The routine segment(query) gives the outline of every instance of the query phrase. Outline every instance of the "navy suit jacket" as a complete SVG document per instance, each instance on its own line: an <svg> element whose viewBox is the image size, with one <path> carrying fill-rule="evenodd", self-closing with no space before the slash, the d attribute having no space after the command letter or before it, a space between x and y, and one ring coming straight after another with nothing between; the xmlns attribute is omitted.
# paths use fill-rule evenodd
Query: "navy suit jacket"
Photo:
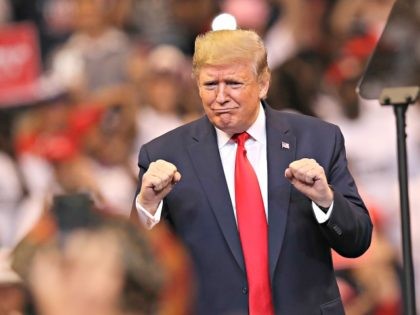
<svg viewBox="0 0 420 315"><path fill-rule="evenodd" d="M297 114L275 111L265 104L267 137L269 249L269 267L273 299L277 315L345 314L343 308L333 270L331 255L331 247L346 257L358 257L369 247L372 229L371 221L347 167L343 137L338 127L314 118ZM150 162L161 159L174 163L183 177L163 201L163 218L167 220L184 243L192 257L197 284L196 314L223 315L248 314L248 291L244 263L238 231L218 149L215 130L207 116L167 133L142 147L139 155L140 181ZM303 158L313 158L324 168L329 183L334 191L334 209L328 222L320 225L315 219L310 200L294 188L284 176L284 171L291 162Z"/></svg>

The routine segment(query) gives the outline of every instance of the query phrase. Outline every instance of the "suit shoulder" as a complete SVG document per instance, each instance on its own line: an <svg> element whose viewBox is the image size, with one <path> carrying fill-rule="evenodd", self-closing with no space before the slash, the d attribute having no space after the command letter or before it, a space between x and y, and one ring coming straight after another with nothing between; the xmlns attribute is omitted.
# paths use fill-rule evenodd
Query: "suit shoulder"
<svg viewBox="0 0 420 315"><path fill-rule="evenodd" d="M162 135L150 141L143 145L148 147L165 146L170 146L179 145L180 141L184 139L190 135L192 130L196 129L201 124L202 124L206 117L201 117L201 118L185 124L181 126L169 131Z"/></svg>
<svg viewBox="0 0 420 315"><path fill-rule="evenodd" d="M288 122L290 126L293 130L298 129L305 129L312 130L317 129L335 131L339 130L339 127L333 123L327 122L319 118L302 114L300 113L288 111L276 111L282 118Z"/></svg>

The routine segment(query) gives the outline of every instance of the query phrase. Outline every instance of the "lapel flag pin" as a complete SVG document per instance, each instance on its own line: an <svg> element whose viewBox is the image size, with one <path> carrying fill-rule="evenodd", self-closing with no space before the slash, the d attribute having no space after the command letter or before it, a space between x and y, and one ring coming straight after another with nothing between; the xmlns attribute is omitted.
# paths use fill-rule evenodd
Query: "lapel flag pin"
<svg viewBox="0 0 420 315"><path fill-rule="evenodd" d="M285 142L282 141L281 145L282 149L290 149L290 147L289 143Z"/></svg>

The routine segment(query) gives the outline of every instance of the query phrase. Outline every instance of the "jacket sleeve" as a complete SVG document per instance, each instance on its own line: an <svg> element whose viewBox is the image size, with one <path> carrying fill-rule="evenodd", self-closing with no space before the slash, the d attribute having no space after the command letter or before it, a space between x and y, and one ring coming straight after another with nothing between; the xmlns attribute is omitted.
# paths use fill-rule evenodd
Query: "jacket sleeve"
<svg viewBox="0 0 420 315"><path fill-rule="evenodd" d="M372 231L373 226L366 208L359 194L354 180L348 169L348 166L344 144L344 139L341 132L338 127L335 127L335 145L329 167L326 170L328 181L334 191L334 205L332 213L328 221L321 225L322 232L333 249L343 256L348 257L357 257L363 254L370 246Z"/></svg>

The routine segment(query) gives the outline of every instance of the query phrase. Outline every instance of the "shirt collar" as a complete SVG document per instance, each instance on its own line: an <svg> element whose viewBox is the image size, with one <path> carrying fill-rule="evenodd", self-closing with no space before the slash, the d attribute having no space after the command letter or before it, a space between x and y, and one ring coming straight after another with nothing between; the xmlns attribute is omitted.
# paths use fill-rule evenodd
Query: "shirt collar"
<svg viewBox="0 0 420 315"><path fill-rule="evenodd" d="M256 120L250 127L246 132L256 141L265 144L266 142L266 121L265 112L263 107L261 103L260 104L258 115ZM216 130L218 147L220 149L226 145L230 141L234 141L230 139L233 136L215 127Z"/></svg>

